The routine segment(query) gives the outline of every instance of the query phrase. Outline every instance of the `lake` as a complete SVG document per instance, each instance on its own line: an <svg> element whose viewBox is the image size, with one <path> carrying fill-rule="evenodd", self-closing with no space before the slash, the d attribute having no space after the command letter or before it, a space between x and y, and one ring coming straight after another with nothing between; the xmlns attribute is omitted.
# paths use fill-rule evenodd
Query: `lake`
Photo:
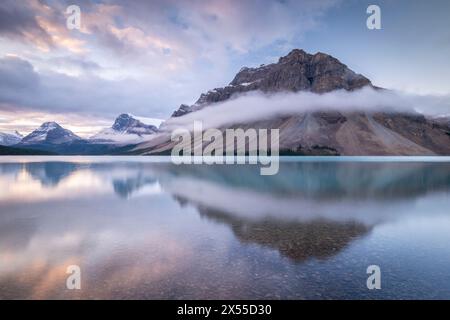
<svg viewBox="0 0 450 320"><path fill-rule="evenodd" d="M277 176L261 176L257 165L174 165L163 158L137 157L0 157L0 299L406 299L450 299L450 158L378 157L301 157L283 158ZM81 269L81 290L70 290L66 288L67 268L75 264ZM366 283L369 265L378 265L381 271L381 289L368 290Z"/></svg>

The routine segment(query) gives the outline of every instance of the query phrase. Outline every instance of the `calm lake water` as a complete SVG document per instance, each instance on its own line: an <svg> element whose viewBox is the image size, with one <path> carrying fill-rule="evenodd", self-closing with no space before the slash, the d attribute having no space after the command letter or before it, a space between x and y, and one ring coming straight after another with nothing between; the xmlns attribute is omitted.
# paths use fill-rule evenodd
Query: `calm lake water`
<svg viewBox="0 0 450 320"><path fill-rule="evenodd" d="M292 158L281 163L279 173L274 176L260 176L258 166L192 165L177 166L163 161L139 157L0 157L0 299L103 299L198 299L335 299L395 299L399 298L450 299L450 158ZM66 285L68 265L78 265L81 269L81 290L67 290ZM381 290L367 290L368 265L378 265L381 269Z"/></svg>

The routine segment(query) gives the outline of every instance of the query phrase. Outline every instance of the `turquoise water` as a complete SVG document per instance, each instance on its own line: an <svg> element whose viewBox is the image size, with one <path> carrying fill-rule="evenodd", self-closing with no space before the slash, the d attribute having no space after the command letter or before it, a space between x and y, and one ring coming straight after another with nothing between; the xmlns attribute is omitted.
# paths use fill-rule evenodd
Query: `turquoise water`
<svg viewBox="0 0 450 320"><path fill-rule="evenodd" d="M273 176L261 176L258 165L172 165L166 158L132 157L1 157L0 165L0 298L53 299L105 298L218 299L336 299L400 299L407 298L430 299L450 299L450 157L299 157L283 158L279 173ZM81 290L66 289L67 270L68 265L79 265L81 270ZM368 265L378 265L381 270L381 290L369 290L366 285Z"/></svg>

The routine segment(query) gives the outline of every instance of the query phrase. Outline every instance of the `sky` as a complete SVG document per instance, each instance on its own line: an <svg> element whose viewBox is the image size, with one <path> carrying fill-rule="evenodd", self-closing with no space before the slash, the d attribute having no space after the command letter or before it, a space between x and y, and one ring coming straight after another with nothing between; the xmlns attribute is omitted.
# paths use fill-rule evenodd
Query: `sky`
<svg viewBox="0 0 450 320"><path fill-rule="evenodd" d="M0 5L0 132L18 130L26 135L45 121L55 121L82 136L88 136L111 124L120 113L130 113L136 116L165 119L182 104L193 104L202 92L227 85L243 66L253 67L274 62L294 48L301 48L310 53L321 51L336 57L356 72L365 75L377 86L418 94L450 95L450 2L446 0L417 1L413 0L388 0L384 1L344 0L146 0L121 1L117 0L82 1L48 0L1 0ZM381 8L381 30L369 30L365 24L368 17L366 10L371 3ZM69 29L66 25L68 5L79 5L81 12L81 29Z"/></svg>

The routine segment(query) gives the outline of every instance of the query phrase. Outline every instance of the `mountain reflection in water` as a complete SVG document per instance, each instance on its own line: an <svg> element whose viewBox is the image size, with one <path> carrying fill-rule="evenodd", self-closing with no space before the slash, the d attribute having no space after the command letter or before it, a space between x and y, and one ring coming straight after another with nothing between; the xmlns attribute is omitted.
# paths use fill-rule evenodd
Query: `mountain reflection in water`
<svg viewBox="0 0 450 320"><path fill-rule="evenodd" d="M238 165L229 166L185 165L121 160L93 161L74 158L45 161L16 161L0 163L0 223L0 278L0 298L333 298L450 297L450 250L447 246L450 230L449 194L450 188L450 162L340 161L283 161L276 176L261 176L258 166ZM78 263L83 271L83 289L77 292L65 290L65 266ZM383 271L384 289L376 292L366 290L366 269L369 264L379 264Z"/></svg>

